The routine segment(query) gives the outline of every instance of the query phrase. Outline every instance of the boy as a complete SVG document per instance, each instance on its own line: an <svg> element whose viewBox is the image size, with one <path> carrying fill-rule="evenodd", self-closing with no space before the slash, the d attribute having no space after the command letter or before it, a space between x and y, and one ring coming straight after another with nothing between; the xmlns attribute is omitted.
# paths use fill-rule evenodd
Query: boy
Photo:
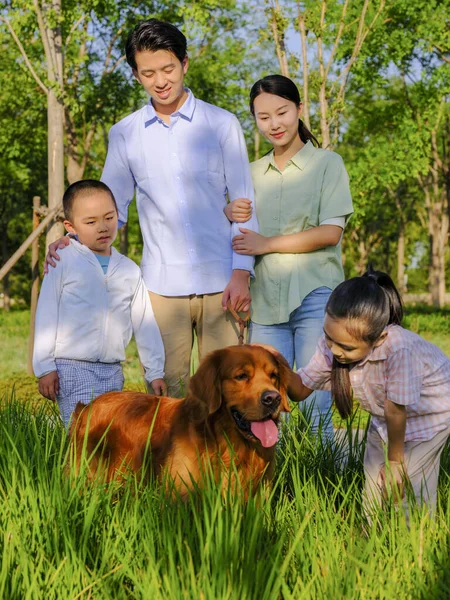
<svg viewBox="0 0 450 600"><path fill-rule="evenodd" d="M162 340L139 268L134 262L120 254L112 246L118 230L118 212L114 196L106 184L91 179L72 183L63 196L64 224L67 231L77 237L64 252L58 269L51 269L44 279L37 308L33 365L34 371L39 380L39 391L45 397L58 403L63 421L66 427L78 402L89 403L97 396L108 391L122 390L124 381L121 364L125 357L125 349L134 333L141 361L145 369L145 376L158 396L166 392L164 377L164 352Z"/></svg>
<svg viewBox="0 0 450 600"><path fill-rule="evenodd" d="M243 198L253 199L253 190L244 138L236 117L229 112L195 98L191 91L184 86L184 78L189 66L185 35L173 25L153 18L138 23L129 36L126 46L127 60L135 77L150 97L149 104L113 125L110 132L107 158L101 179L111 188L118 202L120 223L126 222L128 207L135 193L144 246L141 268L163 339L166 357L165 370L170 395L181 396L188 384L194 329L197 335L200 358L210 351L237 343L238 329L236 322L226 310L228 300L236 311L245 311L250 307L249 276L253 269L254 258L233 253L231 243L232 237L239 233L237 224L230 224L223 211L228 200ZM60 240L50 246L48 261L54 267L55 250L62 245ZM249 229L258 229L254 212L247 225Z"/></svg>

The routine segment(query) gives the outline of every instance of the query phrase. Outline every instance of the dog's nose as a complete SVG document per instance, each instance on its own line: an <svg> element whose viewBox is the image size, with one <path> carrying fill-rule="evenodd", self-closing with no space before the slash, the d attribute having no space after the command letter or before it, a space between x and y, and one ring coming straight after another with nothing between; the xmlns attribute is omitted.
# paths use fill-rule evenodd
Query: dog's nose
<svg viewBox="0 0 450 600"><path fill-rule="evenodd" d="M268 391L264 391L261 396L261 402L263 405L273 409L276 409L279 405L281 401L281 396L276 390Z"/></svg>

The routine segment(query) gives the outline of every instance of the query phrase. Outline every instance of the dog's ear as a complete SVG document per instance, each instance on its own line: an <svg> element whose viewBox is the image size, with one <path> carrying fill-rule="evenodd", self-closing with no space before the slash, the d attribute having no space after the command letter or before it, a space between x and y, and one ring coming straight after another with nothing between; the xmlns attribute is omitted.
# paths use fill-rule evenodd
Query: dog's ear
<svg viewBox="0 0 450 600"><path fill-rule="evenodd" d="M222 400L220 369L222 358L223 350L217 350L208 354L202 359L196 372L190 379L186 401L194 420L199 423L205 420L220 408Z"/></svg>
<svg viewBox="0 0 450 600"><path fill-rule="evenodd" d="M278 364L280 386L281 402L281 410L285 412L290 412L290 407L288 398L287 393L287 384L289 376L291 371L291 367L285 358L279 353L273 354Z"/></svg>

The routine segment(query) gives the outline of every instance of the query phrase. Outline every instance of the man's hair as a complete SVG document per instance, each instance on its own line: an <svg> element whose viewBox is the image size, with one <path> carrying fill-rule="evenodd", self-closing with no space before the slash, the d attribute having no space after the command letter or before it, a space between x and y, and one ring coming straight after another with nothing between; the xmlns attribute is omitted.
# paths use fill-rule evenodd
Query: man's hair
<svg viewBox="0 0 450 600"><path fill-rule="evenodd" d="M106 184L97 180L80 180L70 185L65 192L62 200L65 219L71 222L73 213L73 208L75 201L79 198L93 195L95 193L100 191L109 194L114 204L116 211L118 210L116 201L112 192Z"/></svg>
<svg viewBox="0 0 450 600"><path fill-rule="evenodd" d="M175 55L181 63L186 58L187 52L187 43L186 38L182 32L172 24L152 18L147 20L140 21L128 37L125 48L127 61L131 68L137 69L135 58L136 52L147 51L155 52L159 50L165 50Z"/></svg>

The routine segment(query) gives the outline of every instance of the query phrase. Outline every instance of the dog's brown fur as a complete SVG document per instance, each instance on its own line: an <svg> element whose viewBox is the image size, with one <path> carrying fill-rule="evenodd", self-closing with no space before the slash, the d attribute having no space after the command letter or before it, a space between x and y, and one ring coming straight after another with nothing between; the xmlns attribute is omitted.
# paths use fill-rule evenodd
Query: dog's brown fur
<svg viewBox="0 0 450 600"><path fill-rule="evenodd" d="M277 425L280 412L289 410L286 392L287 365L262 347L246 345L230 347L215 351L205 357L190 382L187 397L183 399L160 397L134 392L113 392L104 394L95 399L91 405L77 404L71 429L71 441L78 471L84 446L88 457L90 475L96 477L100 471L108 482L123 475L124 469L139 473L145 471L145 456L150 459L154 474L159 478L168 477L182 497L195 486L203 486L205 469L211 468L216 480L221 480L224 490L238 476L246 497L264 481L271 480L273 473L275 447L265 448L257 438L238 427L232 412L232 408L250 422L272 418Z"/></svg>

